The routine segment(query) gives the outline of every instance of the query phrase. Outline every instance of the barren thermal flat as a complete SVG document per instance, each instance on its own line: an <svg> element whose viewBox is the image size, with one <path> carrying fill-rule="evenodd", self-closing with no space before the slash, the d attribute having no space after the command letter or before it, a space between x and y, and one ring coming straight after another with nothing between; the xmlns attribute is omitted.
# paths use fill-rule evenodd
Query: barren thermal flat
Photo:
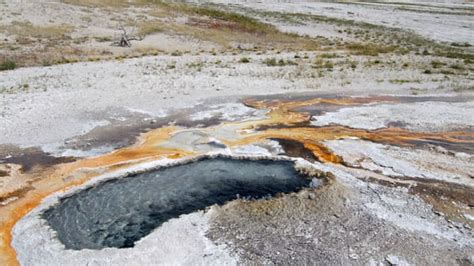
<svg viewBox="0 0 474 266"><path fill-rule="evenodd" d="M474 26L473 20L472 3L461 1L457 3L453 1L445 1L445 3L438 3L415 1L409 2L382 1L373 3L367 2L350 1L346 2L328 1L323 3L318 1L286 1L282 3L275 4L270 1L221 1L217 0L211 2L222 3L231 3L265 11L272 11L284 13L310 14L334 18L345 19L410 30L429 38L439 41L450 42L467 42L472 44L474 40L472 33Z"/></svg>
<svg viewBox="0 0 474 266"><path fill-rule="evenodd" d="M0 0L0 265L170 265L235 265L274 264L322 265L473 265L474 235L474 104L473 5L463 1L348 2L288 1L202 1L182 3L140 0L59 0L44 2Z"/></svg>

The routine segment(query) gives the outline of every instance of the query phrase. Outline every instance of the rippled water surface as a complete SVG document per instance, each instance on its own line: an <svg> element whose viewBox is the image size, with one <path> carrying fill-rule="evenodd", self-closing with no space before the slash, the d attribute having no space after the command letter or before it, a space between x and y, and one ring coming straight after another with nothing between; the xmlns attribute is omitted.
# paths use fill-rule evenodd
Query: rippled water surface
<svg viewBox="0 0 474 266"><path fill-rule="evenodd" d="M204 159L191 163L159 169L119 179L109 180L60 200L60 203L52 207L43 213L43 217L56 232L59 239L69 249L100 249L106 247L113 247L124 248L134 246L135 242L148 234L167 220L205 208L214 204L221 204L239 197L247 197L258 198L274 195L279 192L292 192L309 185L310 179L301 176L294 168L294 163L289 161L257 160L242 160L223 158Z"/></svg>

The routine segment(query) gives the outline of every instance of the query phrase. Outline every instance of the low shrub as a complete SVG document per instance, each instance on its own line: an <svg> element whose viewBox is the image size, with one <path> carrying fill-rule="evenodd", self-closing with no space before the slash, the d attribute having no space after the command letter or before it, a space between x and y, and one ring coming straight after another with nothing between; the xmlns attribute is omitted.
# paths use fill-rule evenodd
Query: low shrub
<svg viewBox="0 0 474 266"><path fill-rule="evenodd" d="M0 71L11 70L15 69L17 67L16 62L15 62L11 60L7 60L3 61L0 65Z"/></svg>

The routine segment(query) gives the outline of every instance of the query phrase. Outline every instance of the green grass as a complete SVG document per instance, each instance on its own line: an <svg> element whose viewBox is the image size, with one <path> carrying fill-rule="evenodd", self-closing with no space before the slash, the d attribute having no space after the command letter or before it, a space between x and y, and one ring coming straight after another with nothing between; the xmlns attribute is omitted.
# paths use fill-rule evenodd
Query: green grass
<svg viewBox="0 0 474 266"><path fill-rule="evenodd" d="M198 70L199 71L201 71L204 66L204 62L190 62L192 63L188 63L185 65L189 68L194 68Z"/></svg>
<svg viewBox="0 0 474 266"><path fill-rule="evenodd" d="M42 62L42 66L51 66L53 64L50 60L44 59Z"/></svg>
<svg viewBox="0 0 474 266"><path fill-rule="evenodd" d="M471 46L470 44L466 42L462 43L453 42L452 44L451 42L451 46L458 47L471 47Z"/></svg>
<svg viewBox="0 0 474 266"><path fill-rule="evenodd" d="M458 86L454 88L455 93L456 92L469 91L474 91L474 86L472 85L465 85L463 86Z"/></svg>
<svg viewBox="0 0 474 266"><path fill-rule="evenodd" d="M182 56L182 52L181 52L177 50L173 52L172 51L171 56Z"/></svg>
<svg viewBox="0 0 474 266"><path fill-rule="evenodd" d="M459 70L465 70L465 67L463 65L459 64L454 64L450 65L451 70L452 69Z"/></svg>
<svg viewBox="0 0 474 266"><path fill-rule="evenodd" d="M278 66L296 65L298 64L294 61L290 60L286 60L282 59L278 60L275 58L268 58L264 60L263 59L263 63L267 65L268 66L273 66L271 67Z"/></svg>
<svg viewBox="0 0 474 266"><path fill-rule="evenodd" d="M446 65L446 64L442 62L437 60L433 60L431 63L431 66L436 69L441 67L442 66Z"/></svg>
<svg viewBox="0 0 474 266"><path fill-rule="evenodd" d="M317 69L323 69L332 70L334 67L334 63L330 61L326 61L320 58L317 58L314 63L311 67Z"/></svg>
<svg viewBox="0 0 474 266"><path fill-rule="evenodd" d="M402 85L400 84L411 83L420 83L421 81L417 79L418 80L414 80L398 79L393 79L389 80L389 82L394 84L398 84Z"/></svg>
<svg viewBox="0 0 474 266"><path fill-rule="evenodd" d="M351 61L350 64L351 69L353 69L353 70L357 68L357 62L353 61Z"/></svg>
<svg viewBox="0 0 474 266"><path fill-rule="evenodd" d="M3 61L0 65L0 71L11 70L15 69L17 67L16 62L15 62L11 60L7 60Z"/></svg>
<svg viewBox="0 0 474 266"><path fill-rule="evenodd" d="M441 74L448 75L454 75L455 73L454 72L449 70L444 69L440 71Z"/></svg>
<svg viewBox="0 0 474 266"><path fill-rule="evenodd" d="M268 66L277 66L277 62L276 58L268 58L264 60L263 59L263 63L267 65Z"/></svg>
<svg viewBox="0 0 474 266"><path fill-rule="evenodd" d="M242 57L239 61L241 63L249 63L250 61L250 59L246 57Z"/></svg>
<svg viewBox="0 0 474 266"><path fill-rule="evenodd" d="M474 53L466 51L460 48L454 47L444 47L440 45L436 47L433 53L433 55L455 59L469 60L474 61Z"/></svg>
<svg viewBox="0 0 474 266"><path fill-rule="evenodd" d="M112 40L112 38L107 36L98 36L93 38L98 42L111 42Z"/></svg>

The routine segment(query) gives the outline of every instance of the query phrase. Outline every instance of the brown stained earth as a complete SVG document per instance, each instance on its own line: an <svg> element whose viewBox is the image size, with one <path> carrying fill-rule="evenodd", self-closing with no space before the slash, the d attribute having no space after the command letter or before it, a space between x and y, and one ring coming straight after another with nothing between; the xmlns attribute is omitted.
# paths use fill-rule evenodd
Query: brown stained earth
<svg viewBox="0 0 474 266"><path fill-rule="evenodd" d="M290 140L284 139L272 139L276 141L281 145L285 152L285 154L291 157L297 157L302 158L308 161L313 162L317 159L311 151L304 146L304 144L297 141Z"/></svg>
<svg viewBox="0 0 474 266"><path fill-rule="evenodd" d="M56 157L49 154L43 152L41 149L32 147L30 148L21 149L17 147L6 145L0 145L0 158L5 158L0 160L0 163L21 165L22 171L26 172L32 170L36 166L50 166L62 163L71 162L75 160L73 157Z"/></svg>
<svg viewBox="0 0 474 266"><path fill-rule="evenodd" d="M101 156L83 159L72 162L56 161L57 165L46 164L27 171L19 171L19 180L30 180L17 186L13 192L6 187L1 187L0 196L3 203L0 207L0 265L17 265L15 251L10 245L12 238L11 231L16 222L34 208L40 204L41 200L55 192L64 191L72 187L80 185L99 175L112 172L145 162L166 158L178 158L199 155L200 152L170 145L176 133L186 131L201 132L214 137L231 148L272 139L279 141L288 155L337 164L343 163L342 159L322 144L325 141L353 137L380 143L401 146L416 147L422 143L435 141L443 143L449 143L449 147L454 149L465 146L472 147L474 143L474 133L460 131L433 133L411 132L401 128L393 127L376 130L355 129L338 125L321 127L312 127L309 123L311 115L296 109L323 104L342 106L354 106L368 103L399 102L399 97L368 97L364 98L314 98L295 101L285 100L263 100L249 99L245 101L246 105L255 108L268 110L266 119L239 122L223 123L202 128L186 128L174 126L166 126L143 133L135 144ZM454 187L438 182L423 182L413 188L411 192L423 195L425 200L441 208L448 208L435 202L436 197L445 197L451 200L458 200L472 207L472 189L461 186ZM216 132L229 132L233 134L229 134L212 135ZM0 181L8 176L1 172Z"/></svg>
<svg viewBox="0 0 474 266"><path fill-rule="evenodd" d="M474 199L472 196L474 192L472 188L462 185L437 180L423 179L411 177L396 177L384 176L384 178L370 177L364 179L364 180L390 187L406 187L411 194L419 195L422 199L433 207L436 214L447 217L453 221L465 223L474 228L474 221L465 218L463 211L474 215L473 206L474 208ZM355 167L353 166L345 165L348 167ZM467 206L467 209L461 205Z"/></svg>

